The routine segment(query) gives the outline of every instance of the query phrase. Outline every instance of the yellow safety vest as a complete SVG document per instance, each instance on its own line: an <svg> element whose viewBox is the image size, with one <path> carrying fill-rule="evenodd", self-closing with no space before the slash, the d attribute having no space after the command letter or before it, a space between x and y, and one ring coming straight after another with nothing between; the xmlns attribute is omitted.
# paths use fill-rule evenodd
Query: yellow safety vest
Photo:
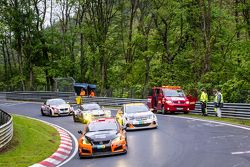
<svg viewBox="0 0 250 167"><path fill-rule="evenodd" d="M200 101L203 102L207 103L208 101L208 96L206 92L202 92L200 97Z"/></svg>

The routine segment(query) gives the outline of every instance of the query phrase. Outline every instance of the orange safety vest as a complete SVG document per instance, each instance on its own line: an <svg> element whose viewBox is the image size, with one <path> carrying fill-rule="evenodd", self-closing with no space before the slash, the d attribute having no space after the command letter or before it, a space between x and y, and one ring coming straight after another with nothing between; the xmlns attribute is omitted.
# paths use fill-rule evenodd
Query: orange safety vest
<svg viewBox="0 0 250 167"><path fill-rule="evenodd" d="M85 91L84 90L80 92L80 96L85 96Z"/></svg>
<svg viewBox="0 0 250 167"><path fill-rule="evenodd" d="M92 91L90 94L91 97L94 97L95 95L96 94Z"/></svg>

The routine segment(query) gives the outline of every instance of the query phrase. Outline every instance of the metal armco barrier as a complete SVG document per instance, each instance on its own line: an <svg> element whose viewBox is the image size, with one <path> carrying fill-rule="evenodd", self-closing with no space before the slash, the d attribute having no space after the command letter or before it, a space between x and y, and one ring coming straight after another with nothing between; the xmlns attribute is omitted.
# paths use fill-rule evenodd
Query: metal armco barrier
<svg viewBox="0 0 250 167"><path fill-rule="evenodd" d="M122 106L123 104L132 103L140 102L145 103L147 102L147 99L140 99L124 98L119 98L103 97L85 97L83 98L84 102L83 100L84 103L95 102L99 104L99 105L106 106Z"/></svg>
<svg viewBox="0 0 250 167"><path fill-rule="evenodd" d="M9 92L11 93L6 93L6 99L15 100L37 101L45 101L46 99L55 98L62 98L72 103L75 103L75 93L73 92ZM224 105L222 109L222 117L228 117L244 119L250 119L250 104L242 103L224 103ZM83 98L84 102L96 102L103 106L121 106L124 104L134 102L141 102L146 103L148 99L143 99L123 98L101 97L85 97ZM214 108L214 104L212 103L208 103L208 114L211 115L215 115ZM201 114L201 112L200 103L196 103L196 109L191 113Z"/></svg>
<svg viewBox="0 0 250 167"><path fill-rule="evenodd" d="M224 103L223 107L221 109L222 113L222 117L232 118L249 119L250 119L250 104L242 103ZM214 115L215 117L214 104L215 103L208 103L207 107L208 109L208 115ZM192 111L192 113L202 114L201 113L201 108L200 103L196 103L195 111Z"/></svg>
<svg viewBox="0 0 250 167"><path fill-rule="evenodd" d="M46 100L46 99L57 98L61 98L66 100L70 100L72 96L75 96L75 93L73 92L51 92L47 91L41 92L29 91L31 92L10 92L6 93L6 99L13 100L33 101L37 101L42 102Z"/></svg>
<svg viewBox="0 0 250 167"><path fill-rule="evenodd" d="M7 113L1 110L0 111L0 150L12 139L13 135L13 123L11 115L10 115Z"/></svg>

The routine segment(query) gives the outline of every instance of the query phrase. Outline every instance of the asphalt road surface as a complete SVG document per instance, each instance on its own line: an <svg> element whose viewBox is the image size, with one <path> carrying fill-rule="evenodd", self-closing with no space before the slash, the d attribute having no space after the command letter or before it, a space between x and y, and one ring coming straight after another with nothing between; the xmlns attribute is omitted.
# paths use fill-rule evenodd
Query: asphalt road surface
<svg viewBox="0 0 250 167"><path fill-rule="evenodd" d="M158 129L127 132L128 144L128 150L127 154L123 155L86 159L79 159L78 154L75 155L73 159L64 165L62 167L99 167L103 166L108 167L250 167L250 130L220 124L188 119L181 118L177 116L167 115L157 115L159 123ZM41 104L37 103L21 102L13 102L0 100L0 109L10 113L24 115L47 121L60 126L68 130L78 139L79 135L76 131L83 129L83 124L79 123L74 123L71 116L63 117L53 117L41 116L40 109ZM111 112L114 116L115 111Z"/></svg>

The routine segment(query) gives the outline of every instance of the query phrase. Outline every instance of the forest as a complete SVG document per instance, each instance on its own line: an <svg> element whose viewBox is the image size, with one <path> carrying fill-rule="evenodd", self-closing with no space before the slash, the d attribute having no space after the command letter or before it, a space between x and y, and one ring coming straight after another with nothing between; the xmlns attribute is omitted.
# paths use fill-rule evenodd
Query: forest
<svg viewBox="0 0 250 167"><path fill-rule="evenodd" d="M53 91L54 78L67 78L72 77L77 82L84 82L96 84L100 95L105 97L107 90L126 90L121 95L126 98L132 89L135 97L146 98L148 90L154 86L171 85L182 86L186 93L197 96L203 87L207 89L210 98L214 88L220 88L226 102L250 103L250 0L245 0L0 0L0 91ZM119 97L120 93L112 94Z"/></svg>

